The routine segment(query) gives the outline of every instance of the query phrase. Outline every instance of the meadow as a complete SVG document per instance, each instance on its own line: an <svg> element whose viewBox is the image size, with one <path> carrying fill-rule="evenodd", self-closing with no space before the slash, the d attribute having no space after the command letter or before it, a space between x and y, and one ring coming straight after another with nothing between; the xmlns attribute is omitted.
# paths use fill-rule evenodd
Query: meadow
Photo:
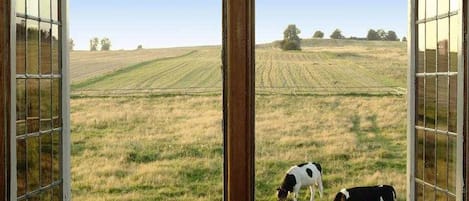
<svg viewBox="0 0 469 201"><path fill-rule="evenodd" d="M128 66L107 68L107 72L75 80L72 84L72 194L74 200L182 200L186 201L222 200L222 112L220 47L201 47L188 50L173 49L165 51L166 56L156 54L145 61L128 62ZM397 42L382 42L319 40L305 40L302 52L283 52L270 45L258 46L256 54L256 200L275 200L275 189L280 185L286 170L291 166L306 161L320 162L324 170L325 196L321 200L332 200L335 193L343 187L362 185L391 184L395 186L400 200L405 200L406 170L406 101L405 95L407 60L405 44ZM93 53L72 56L72 71L79 75L89 71L79 69L80 63ZM299 200L309 200L309 190L302 190Z"/></svg>

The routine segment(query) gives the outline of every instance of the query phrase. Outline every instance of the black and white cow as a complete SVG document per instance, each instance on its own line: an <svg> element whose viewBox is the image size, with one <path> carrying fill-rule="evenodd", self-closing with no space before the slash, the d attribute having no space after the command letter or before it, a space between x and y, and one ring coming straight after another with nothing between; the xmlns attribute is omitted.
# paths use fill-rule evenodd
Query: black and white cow
<svg viewBox="0 0 469 201"><path fill-rule="evenodd" d="M282 184L277 190L277 196L279 201L285 201L289 193L292 193L294 201L297 201L298 194L301 187L305 186L309 186L311 194L310 201L314 201L314 185L317 185L319 187L320 197L322 197L323 193L322 174L322 170L321 165L317 163L309 162L310 163L305 163L295 166L291 167L287 172Z"/></svg>
<svg viewBox="0 0 469 201"><path fill-rule="evenodd" d="M382 185L378 186L375 186L357 187L345 189L345 188L336 194L334 201L395 201L396 199L396 193L393 187L389 185Z"/></svg>

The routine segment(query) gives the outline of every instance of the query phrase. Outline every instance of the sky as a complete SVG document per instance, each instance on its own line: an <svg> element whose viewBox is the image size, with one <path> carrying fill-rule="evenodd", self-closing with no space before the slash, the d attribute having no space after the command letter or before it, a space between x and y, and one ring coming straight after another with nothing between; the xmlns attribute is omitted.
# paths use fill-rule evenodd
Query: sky
<svg viewBox="0 0 469 201"><path fill-rule="evenodd" d="M111 50L128 49L136 49L139 44L146 48L153 48L210 45L221 45L222 18L222 0L70 0L70 35L75 44L75 49L82 50L89 50L89 40L94 37L102 38L107 36L112 42ZM290 24L296 24L301 31L300 38L310 38L316 30L324 31L326 39L337 27L346 36L365 37L370 28L375 29L394 30L399 37L407 35L407 0L256 0L256 43L266 43L282 39L285 28Z"/></svg>

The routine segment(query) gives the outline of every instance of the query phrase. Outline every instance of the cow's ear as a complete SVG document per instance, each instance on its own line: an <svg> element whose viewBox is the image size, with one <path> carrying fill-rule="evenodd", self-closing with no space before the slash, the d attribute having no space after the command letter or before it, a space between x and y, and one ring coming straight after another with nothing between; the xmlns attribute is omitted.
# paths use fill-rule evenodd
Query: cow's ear
<svg viewBox="0 0 469 201"><path fill-rule="evenodd" d="M341 200L342 201L346 201L346 196L343 194L342 193Z"/></svg>

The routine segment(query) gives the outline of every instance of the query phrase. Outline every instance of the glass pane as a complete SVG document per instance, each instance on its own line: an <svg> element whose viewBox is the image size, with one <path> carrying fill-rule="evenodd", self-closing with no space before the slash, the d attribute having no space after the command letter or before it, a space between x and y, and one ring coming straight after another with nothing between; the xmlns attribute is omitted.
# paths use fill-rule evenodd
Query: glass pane
<svg viewBox="0 0 469 201"><path fill-rule="evenodd" d="M24 195L26 192L26 169L27 165L26 158L26 141L24 140L17 140L16 150L17 164L17 188L18 196Z"/></svg>
<svg viewBox="0 0 469 201"><path fill-rule="evenodd" d="M436 201L447 201L448 198L446 193L441 191L436 191Z"/></svg>
<svg viewBox="0 0 469 201"><path fill-rule="evenodd" d="M58 25L52 25L52 59L52 72L55 74L60 74L60 59L59 48L60 42Z"/></svg>
<svg viewBox="0 0 469 201"><path fill-rule="evenodd" d="M436 152L437 178L437 186L441 188L446 189L447 187L447 175L448 177L447 170L448 170L447 165L447 158L448 148L447 144L448 140L448 136L439 134L437 136L436 150L437 154Z"/></svg>
<svg viewBox="0 0 469 201"><path fill-rule="evenodd" d="M27 15L38 17L39 17L39 3L38 1L40 0L27 0Z"/></svg>
<svg viewBox="0 0 469 201"><path fill-rule="evenodd" d="M438 72L447 72L448 70L448 61L449 49L448 51L449 43L449 20L450 19L446 18L444 19L438 20L438 67L437 65Z"/></svg>
<svg viewBox="0 0 469 201"><path fill-rule="evenodd" d="M51 13L50 11L51 9L51 5L50 0L40 0L40 14L41 18L48 19L52 18L51 17Z"/></svg>
<svg viewBox="0 0 469 201"><path fill-rule="evenodd" d="M425 72L425 41L426 43L425 36L426 32L425 31L425 24L419 24L418 27L418 53L417 58L418 56L417 63L418 61L417 73L421 73Z"/></svg>
<svg viewBox="0 0 469 201"><path fill-rule="evenodd" d="M449 106L448 111L449 109L448 120L448 131L456 133L457 131L457 94L458 88L457 90L458 84L457 86L458 80L457 82L457 77L456 75L454 76L450 76L449 85Z"/></svg>
<svg viewBox="0 0 469 201"><path fill-rule="evenodd" d="M425 8L426 10L425 0L418 0L418 19L420 20L425 19Z"/></svg>
<svg viewBox="0 0 469 201"><path fill-rule="evenodd" d="M426 18L436 17L437 11L437 0L427 0L426 3Z"/></svg>
<svg viewBox="0 0 469 201"><path fill-rule="evenodd" d="M425 90L425 127L430 128L435 128L435 118L436 110L435 112L436 106L436 77L426 77Z"/></svg>
<svg viewBox="0 0 469 201"><path fill-rule="evenodd" d="M61 122L60 113L61 109L60 98L60 79L53 79L52 82L52 110L53 124L53 128L60 128L61 126Z"/></svg>
<svg viewBox="0 0 469 201"><path fill-rule="evenodd" d="M52 64L51 65L52 60L51 55L51 25L48 23L42 23L40 24L41 32L41 74L51 74Z"/></svg>
<svg viewBox="0 0 469 201"><path fill-rule="evenodd" d="M447 139L449 140L448 143L448 189L450 192L455 193L456 191L456 172L457 148L456 150L457 144L457 139L455 136L451 136Z"/></svg>
<svg viewBox="0 0 469 201"><path fill-rule="evenodd" d="M456 197L451 195L448 196L448 201L456 201Z"/></svg>
<svg viewBox="0 0 469 201"><path fill-rule="evenodd" d="M38 194L30 196L31 197L27 200L29 201L41 201L41 194Z"/></svg>
<svg viewBox="0 0 469 201"><path fill-rule="evenodd" d="M425 145L425 158L424 169L425 167L424 176L424 181L425 181L431 184L435 184L436 174L435 170L436 170L435 152L435 148L436 142L435 144L436 137L434 133L432 132L426 132Z"/></svg>
<svg viewBox="0 0 469 201"><path fill-rule="evenodd" d="M58 9L59 3L58 1L60 0L51 0L51 4L52 8L51 6L52 11L51 9L52 13L51 11L52 15L52 20L57 21L59 21L58 15L59 11Z"/></svg>
<svg viewBox="0 0 469 201"><path fill-rule="evenodd" d="M27 162L28 160L27 169L27 170L28 191L32 191L38 189L40 186L40 154L40 149L39 138L37 137L31 137L27 139L26 138L27 146Z"/></svg>
<svg viewBox="0 0 469 201"><path fill-rule="evenodd" d="M52 201L61 201L62 199L62 190L60 186L56 186L58 187L53 188L53 194Z"/></svg>
<svg viewBox="0 0 469 201"><path fill-rule="evenodd" d="M423 180L424 162L424 145L425 135L425 131L421 130L416 130L416 137L417 135L416 142L415 152L416 154L416 177Z"/></svg>
<svg viewBox="0 0 469 201"><path fill-rule="evenodd" d="M24 121L20 121L22 122L18 122L16 125L17 127L16 131L17 135L18 136L26 134L26 122Z"/></svg>
<svg viewBox="0 0 469 201"><path fill-rule="evenodd" d="M41 184L42 186L46 186L52 183L52 139L51 134L45 134L41 136Z"/></svg>
<svg viewBox="0 0 469 201"><path fill-rule="evenodd" d="M52 190L49 190L45 191L43 194L42 192L41 199L41 200L48 201L52 200Z"/></svg>
<svg viewBox="0 0 469 201"><path fill-rule="evenodd" d="M438 79L438 91L437 112L437 129L444 131L448 131L448 108L449 102L448 104L449 99L448 95L449 91L449 81L447 76L439 76Z"/></svg>
<svg viewBox="0 0 469 201"><path fill-rule="evenodd" d="M435 72L436 70L436 58L437 38L436 39L437 32L436 25L436 21L431 21L433 22L428 22L426 25L426 72Z"/></svg>
<svg viewBox="0 0 469 201"><path fill-rule="evenodd" d="M417 106L416 111L417 116L416 118L417 122L416 122L418 126L426 126L424 125L425 115L425 87L424 82L425 84L425 78L423 77L417 77L416 80L416 102Z"/></svg>
<svg viewBox="0 0 469 201"><path fill-rule="evenodd" d="M40 100L39 93L39 79L28 79L27 82L27 109L28 131L29 133L34 132L38 132L39 130L39 114L40 110L39 101Z"/></svg>
<svg viewBox="0 0 469 201"><path fill-rule="evenodd" d="M17 40L16 49L16 68L17 74L24 74L26 71L26 20L23 18L16 18L16 42Z"/></svg>
<svg viewBox="0 0 469 201"><path fill-rule="evenodd" d="M16 79L16 84L17 89L16 96L16 104L17 120L26 120L26 80L24 79Z"/></svg>
<svg viewBox="0 0 469 201"><path fill-rule="evenodd" d="M451 11L455 11L459 10L459 1L457 0L450 0L450 9Z"/></svg>
<svg viewBox="0 0 469 201"><path fill-rule="evenodd" d="M448 14L449 10L449 0L438 0L438 15L447 14Z"/></svg>
<svg viewBox="0 0 469 201"><path fill-rule="evenodd" d="M61 138L59 132L54 132L52 136L52 175L53 181L59 181L61 177L60 172L60 168L61 144Z"/></svg>
<svg viewBox="0 0 469 201"><path fill-rule="evenodd" d="M26 12L26 5L25 7L26 1L24 0L17 0L16 3L16 12L18 13L25 14Z"/></svg>
<svg viewBox="0 0 469 201"><path fill-rule="evenodd" d="M39 82L41 82L41 102L40 100L41 106L41 129L42 131L49 130L52 128L52 121L51 123L52 115L52 95L51 97L52 81L49 79L43 79Z"/></svg>
<svg viewBox="0 0 469 201"><path fill-rule="evenodd" d="M459 24L458 15L450 17L450 66L450 71L453 72L457 72L458 70L458 49L459 37L461 29L461 28Z"/></svg>
<svg viewBox="0 0 469 201"><path fill-rule="evenodd" d="M38 74L39 56L39 23L36 21L31 20L27 20L27 61L26 65L27 73L32 74Z"/></svg>
<svg viewBox="0 0 469 201"><path fill-rule="evenodd" d="M424 201L424 196L423 185L419 184L421 183L416 183L415 186L415 193L416 197L415 195L417 201Z"/></svg>

